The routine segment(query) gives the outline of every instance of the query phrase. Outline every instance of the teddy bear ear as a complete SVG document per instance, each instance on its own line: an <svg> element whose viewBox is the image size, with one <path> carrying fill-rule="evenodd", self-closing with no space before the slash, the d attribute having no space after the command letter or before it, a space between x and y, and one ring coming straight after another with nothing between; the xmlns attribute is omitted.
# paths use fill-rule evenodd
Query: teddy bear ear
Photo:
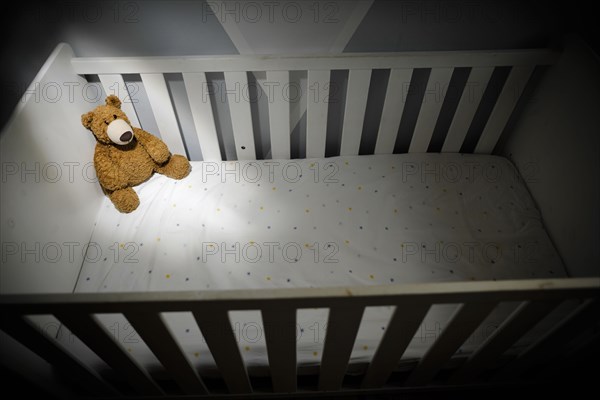
<svg viewBox="0 0 600 400"><path fill-rule="evenodd" d="M120 108L121 104L121 103L120 99L116 96L115 95L111 95L106 98L106 105L114 106L115 107Z"/></svg>
<svg viewBox="0 0 600 400"><path fill-rule="evenodd" d="M95 114L91 111L87 113L82 115L81 118L82 125L86 128L90 128L93 121L94 115Z"/></svg>

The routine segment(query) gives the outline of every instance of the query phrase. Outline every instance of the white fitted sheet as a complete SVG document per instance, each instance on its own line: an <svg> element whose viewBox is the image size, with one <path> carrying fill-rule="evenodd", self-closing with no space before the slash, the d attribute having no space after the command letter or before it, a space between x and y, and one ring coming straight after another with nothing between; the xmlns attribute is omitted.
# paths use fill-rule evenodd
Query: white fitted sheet
<svg viewBox="0 0 600 400"><path fill-rule="evenodd" d="M105 292L207 290L374 285L419 282L538 278L567 276L561 262L546 233L539 214L523 182L510 162L497 156L446 154L403 154L278 161L194 162L191 174L181 182L157 175L136 188L142 204L132 214L120 214L107 199L100 212L75 292ZM267 354L259 311L231 312L230 317L244 360L250 368L267 365ZM299 310L298 315L298 363L304 366L316 365L320 361L327 320L327 310ZM179 313L163 315L188 357L198 368L211 369L215 364L190 314ZM386 327L392 307L367 308L350 361L369 361ZM420 357L440 333L456 305L438 305L431 309L402 359ZM135 358L151 369L160 365L121 315L105 315L100 318ZM514 308L514 304L502 304L460 349L467 352L486 338Z"/></svg>

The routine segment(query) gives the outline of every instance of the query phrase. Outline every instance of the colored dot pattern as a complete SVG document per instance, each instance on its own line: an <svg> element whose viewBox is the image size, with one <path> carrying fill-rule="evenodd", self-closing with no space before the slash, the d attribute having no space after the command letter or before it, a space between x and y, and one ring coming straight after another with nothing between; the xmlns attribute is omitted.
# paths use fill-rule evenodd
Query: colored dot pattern
<svg viewBox="0 0 600 400"><path fill-rule="evenodd" d="M301 176L283 180L282 169L275 168L274 180L270 181L268 166L258 181L239 179L219 173L203 180L201 163L193 163L192 173L180 182L158 175L136 188L141 204L133 214L119 214L107 199L97 219L91 242L98 243L101 252L97 256L88 252L75 292L105 292L207 290L383 285L438 281L471 281L555 277L566 275L543 227L539 213L511 164L499 157L447 154L406 154L331 158L320 160L292 160L300 166ZM265 336L260 315L239 312L229 316L245 362L256 365L266 363ZM298 315L298 363L313 362L321 357L326 330L328 310L310 310ZM366 310L350 360L369 361L393 311L391 307L371 307ZM190 361L196 365L215 363L194 321L178 315L167 315L167 320ZM406 352L409 357L421 355L440 328L435 321L446 321L453 308L442 308L428 316ZM128 351L152 365L151 352L140 343L128 342ZM493 165L494 175L465 175L475 165ZM121 338L131 334L132 329L119 322ZM327 161L336 164L336 173L328 179ZM115 323L108 319L105 324L109 330ZM240 160L240 171L249 163ZM464 173L457 177L454 172L457 168ZM226 163L231 169L237 163Z"/></svg>

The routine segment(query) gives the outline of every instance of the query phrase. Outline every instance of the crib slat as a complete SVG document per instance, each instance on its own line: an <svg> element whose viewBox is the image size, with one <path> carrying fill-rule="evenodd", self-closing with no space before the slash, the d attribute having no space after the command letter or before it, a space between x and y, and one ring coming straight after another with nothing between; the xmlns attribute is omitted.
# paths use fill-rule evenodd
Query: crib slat
<svg viewBox="0 0 600 400"><path fill-rule="evenodd" d="M422 322L430 306L428 305L410 304L398 304L388 325L385 333L371 361L365 376L361 384L361 388L377 388L383 386L398 363L413 338L416 331Z"/></svg>
<svg viewBox="0 0 600 400"><path fill-rule="evenodd" d="M306 158L320 158L325 156L328 109L329 104L330 76L330 70L308 70L307 95L307 117L306 140Z"/></svg>
<svg viewBox="0 0 600 400"><path fill-rule="evenodd" d="M405 382L405 386L416 386L423 385L429 382L455 352L489 314L497 303L483 302L467 303L460 306L456 313L452 316L445 328L437 339L428 350Z"/></svg>
<svg viewBox="0 0 600 400"><path fill-rule="evenodd" d="M183 79L192 114L192 117L204 161L221 161L222 159L218 140L216 127L209 94L209 88L204 71L198 73L183 73Z"/></svg>
<svg viewBox="0 0 600 400"><path fill-rule="evenodd" d="M238 160L255 160L256 156L252 118L251 113L247 72L242 71L236 72L224 72L228 103L230 111L234 139L236 147L236 152Z"/></svg>
<svg viewBox="0 0 600 400"><path fill-rule="evenodd" d="M153 112L154 117L162 139L169 148L172 154L176 154L187 155L173 106L163 74L140 74L141 78Z"/></svg>
<svg viewBox="0 0 600 400"><path fill-rule="evenodd" d="M149 395L161 395L163 392L150 376L145 369L141 366L131 357L126 352L111 336L109 332L102 326L98 322L94 316L86 314L64 314L56 314L57 318L66 325L69 330L73 333L92 350L110 366L116 371L124 375L131 384L140 394Z"/></svg>
<svg viewBox="0 0 600 400"><path fill-rule="evenodd" d="M536 66L520 66L513 67L507 79L495 105L489 118L482 132L476 147L474 153L490 154L493 150L513 111L535 67Z"/></svg>
<svg viewBox="0 0 600 400"><path fill-rule="evenodd" d="M320 368L319 385L319 390L323 391L340 390L344 376L347 370L351 353L362 317L364 311L364 307L330 307L322 359Z"/></svg>
<svg viewBox="0 0 600 400"><path fill-rule="evenodd" d="M184 355L165 324L160 314L155 313L133 312L124 313L126 318L171 376L178 384L185 393L190 394L205 394L207 391L197 372Z"/></svg>
<svg viewBox="0 0 600 400"><path fill-rule="evenodd" d="M370 69L362 70L358 70L354 69L349 71L348 85L346 95L346 100L340 152L340 156L349 155L358 155L363 127L371 76L372 72Z"/></svg>
<svg viewBox="0 0 600 400"><path fill-rule="evenodd" d="M375 154L392 154L394 149L403 112L406 99L406 95L411 81L413 69L391 69L384 103L375 149Z"/></svg>
<svg viewBox="0 0 600 400"><path fill-rule="evenodd" d="M296 392L297 388L296 359L296 309L278 308L268 308L261 311L264 326L270 371L274 392Z"/></svg>
<svg viewBox="0 0 600 400"><path fill-rule="evenodd" d="M0 319L0 329L25 346L69 377L73 378L82 387L87 389L91 394L118 395L120 394L93 371L70 354L65 350L54 340L50 338L39 329L34 326L22 316L15 316L3 315Z"/></svg>
<svg viewBox="0 0 600 400"><path fill-rule="evenodd" d="M121 74L100 74L98 76L105 92L107 96L112 94L118 96L122 103L121 108L122 110L127 116L132 125L136 127L141 127L137 114L133 105L134 102L137 102L137 99L133 99L129 93L128 89Z"/></svg>
<svg viewBox="0 0 600 400"><path fill-rule="evenodd" d="M290 159L290 137L291 133L290 126L290 100L285 96L290 96L285 92L289 87L290 76L288 71L266 71L266 82L269 82L268 91L270 135L271 145L271 159Z"/></svg>
<svg viewBox="0 0 600 400"><path fill-rule="evenodd" d="M226 310L219 310L205 311L193 311L194 317L206 341L207 345L230 392L235 394L252 392L251 384L234 335L228 315Z"/></svg>
<svg viewBox="0 0 600 400"><path fill-rule="evenodd" d="M477 67L471 69L467 82L463 91L442 148L442 152L459 152L461 148L468 131L492 74L495 67Z"/></svg>
<svg viewBox="0 0 600 400"><path fill-rule="evenodd" d="M449 84L454 68L432 68L425 91L424 97L409 148L408 152L427 152L438 118L441 109L447 92Z"/></svg>
<svg viewBox="0 0 600 400"><path fill-rule="evenodd" d="M520 355L501 370L493 379L497 381L509 379L519 376L526 372L535 365L541 365L549 360L563 349L568 342L591 327L591 321L596 321L600 312L600 301L589 299L584 302L553 328L531 345Z"/></svg>
<svg viewBox="0 0 600 400"><path fill-rule="evenodd" d="M527 301L522 303L482 345L470 356L466 363L461 366L447 382L451 384L461 384L476 376L503 354L508 348L525 334L558 305L558 302L531 302Z"/></svg>

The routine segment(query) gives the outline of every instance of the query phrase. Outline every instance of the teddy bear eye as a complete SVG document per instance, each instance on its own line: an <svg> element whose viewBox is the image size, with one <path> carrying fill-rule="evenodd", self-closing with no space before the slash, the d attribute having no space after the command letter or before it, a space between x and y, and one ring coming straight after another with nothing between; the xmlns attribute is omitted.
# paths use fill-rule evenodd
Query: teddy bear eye
<svg viewBox="0 0 600 400"><path fill-rule="evenodd" d="M117 119L117 115L113 115L114 119Z"/></svg>
<svg viewBox="0 0 600 400"><path fill-rule="evenodd" d="M109 122L108 121L104 121L106 125L107 124L108 126Z"/></svg>

